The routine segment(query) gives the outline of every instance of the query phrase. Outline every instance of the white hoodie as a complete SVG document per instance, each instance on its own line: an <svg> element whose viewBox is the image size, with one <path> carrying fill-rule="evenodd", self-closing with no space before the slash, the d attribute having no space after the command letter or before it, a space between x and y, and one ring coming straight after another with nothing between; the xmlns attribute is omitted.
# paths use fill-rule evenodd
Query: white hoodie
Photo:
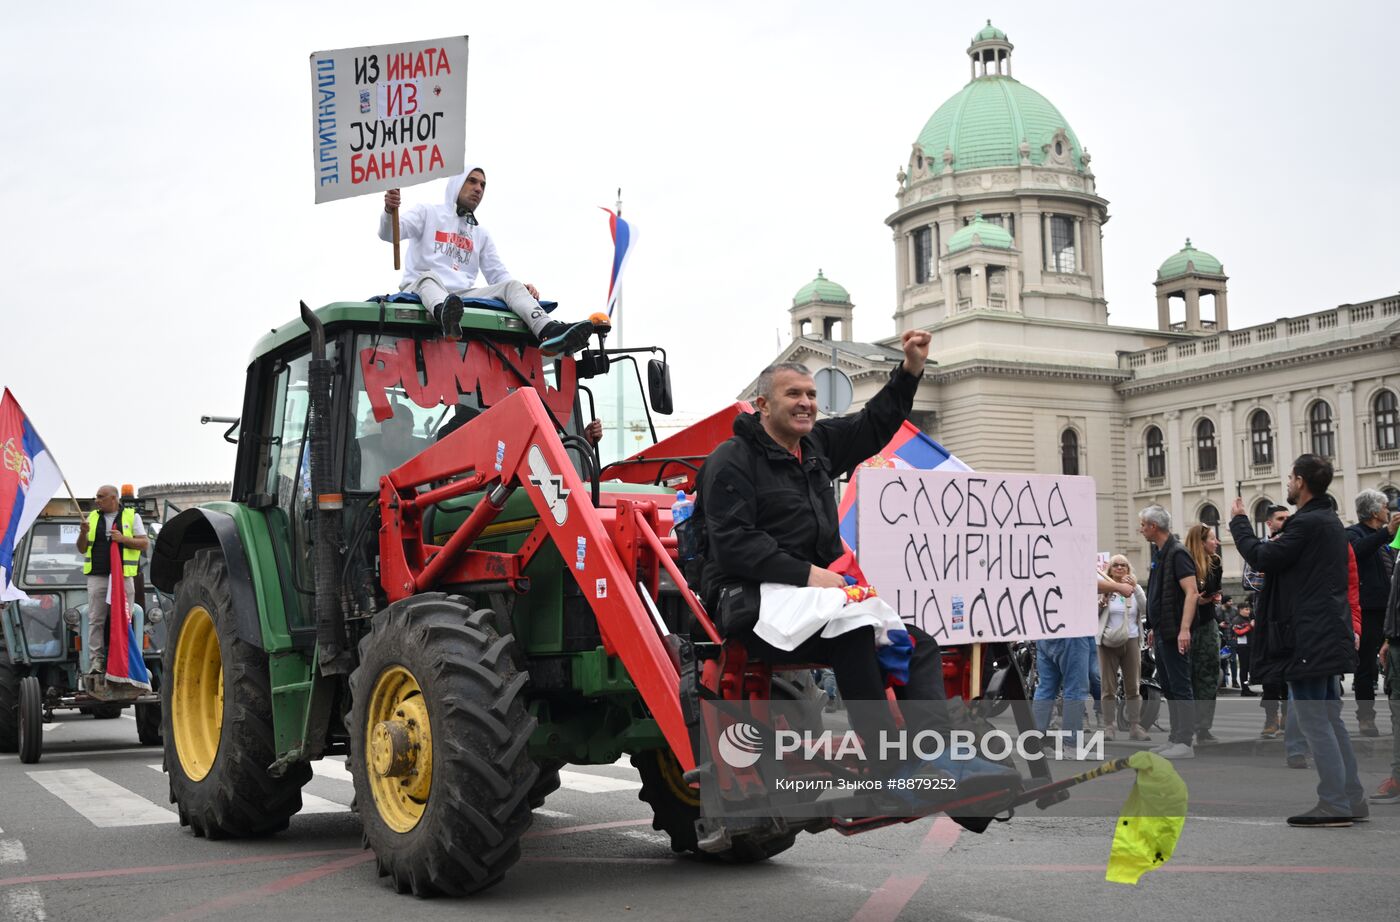
<svg viewBox="0 0 1400 922"><path fill-rule="evenodd" d="M478 272L484 277L486 284L500 284L513 278L499 258L491 235L483 226L470 224L457 213L457 197L469 173L481 167L469 166L466 171L448 179L443 204L435 206L419 205L400 211L400 233L402 241L409 244L401 287L406 289L425 274L432 272L449 292L463 293L475 287ZM389 213L381 211L378 235L382 240L392 241L392 232Z"/></svg>

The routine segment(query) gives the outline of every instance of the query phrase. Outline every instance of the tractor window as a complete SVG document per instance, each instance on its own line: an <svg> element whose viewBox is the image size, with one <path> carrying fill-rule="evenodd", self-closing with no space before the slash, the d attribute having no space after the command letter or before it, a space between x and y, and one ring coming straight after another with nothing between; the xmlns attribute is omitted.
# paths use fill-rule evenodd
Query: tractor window
<svg viewBox="0 0 1400 922"><path fill-rule="evenodd" d="M62 596L56 593L30 593L30 599L9 603L17 607L19 624L22 629L22 641L27 647L29 656L35 658L57 657L64 654L64 629Z"/></svg>
<svg viewBox="0 0 1400 922"><path fill-rule="evenodd" d="M87 585L82 571L85 560L84 555L77 550L76 543L79 532L86 525L79 521L69 522L39 522L35 524L28 538L29 549L22 577L23 585L30 586L79 587Z"/></svg>
<svg viewBox="0 0 1400 922"><path fill-rule="evenodd" d="M456 428L481 412L474 395L460 395L458 404L451 407L438 406L431 409L421 408L408 399L401 389L390 389L389 396L393 416L381 422L376 421L368 397L362 388L356 388L353 404L354 424L351 442L347 449L346 489L378 492L380 477L417 455L443 434Z"/></svg>
<svg viewBox="0 0 1400 922"><path fill-rule="evenodd" d="M652 426L637 363L633 355L614 356L608 371L587 381L587 394L581 394L581 412L586 418L591 410L603 424L603 436L598 448L602 466L627 458L653 444Z"/></svg>

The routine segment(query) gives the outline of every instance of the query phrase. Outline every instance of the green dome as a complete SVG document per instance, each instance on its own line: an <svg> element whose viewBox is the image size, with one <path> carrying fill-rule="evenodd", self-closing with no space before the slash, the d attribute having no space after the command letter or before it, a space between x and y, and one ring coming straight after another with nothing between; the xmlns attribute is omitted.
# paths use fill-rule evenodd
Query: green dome
<svg viewBox="0 0 1400 922"><path fill-rule="evenodd" d="M1013 248L1013 237L999 225L984 220L979 211L973 220L953 234L948 243L949 254L980 244L985 247L1008 249Z"/></svg>
<svg viewBox="0 0 1400 922"><path fill-rule="evenodd" d="M1224 275L1223 264L1214 256L1193 247L1189 238L1187 237L1184 248L1166 260L1159 269L1157 274L1159 279L1166 279L1184 275L1191 271L1197 274L1216 275Z"/></svg>
<svg viewBox="0 0 1400 922"><path fill-rule="evenodd" d="M975 43L981 41L992 40L1007 41L1007 34L993 26L990 19L988 18L986 26L973 37L972 42Z"/></svg>
<svg viewBox="0 0 1400 922"><path fill-rule="evenodd" d="M825 278L820 269L815 279L804 286L797 292L793 299L794 306L816 301L836 303L850 303L850 296L845 288Z"/></svg>
<svg viewBox="0 0 1400 922"><path fill-rule="evenodd" d="M959 171L1021 164L1019 148L1023 139L1028 143L1030 163L1040 166L1046 162L1045 146L1052 144L1056 132L1063 128L1069 141L1071 164L1080 172L1084 171L1083 150L1075 134L1055 106L1034 90L1011 77L1001 76L983 76L973 80L937 109L921 131L918 140L934 171L940 170L945 149L951 149L954 155L953 170Z"/></svg>

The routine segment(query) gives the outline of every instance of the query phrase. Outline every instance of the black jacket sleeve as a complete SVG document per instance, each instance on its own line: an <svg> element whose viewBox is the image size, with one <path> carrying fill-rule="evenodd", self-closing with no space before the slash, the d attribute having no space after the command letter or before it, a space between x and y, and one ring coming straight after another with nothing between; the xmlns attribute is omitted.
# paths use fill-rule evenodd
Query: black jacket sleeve
<svg viewBox="0 0 1400 922"><path fill-rule="evenodd" d="M859 413L849 417L820 420L813 429L812 438L830 461L833 476L848 475L861 463L882 449L894 436L911 412L920 377L907 373L902 364L891 372L890 379Z"/></svg>
<svg viewBox="0 0 1400 922"><path fill-rule="evenodd" d="M1231 519L1230 530L1240 554L1251 567L1266 573L1277 572L1294 564L1301 556L1308 543L1305 527L1292 520L1278 535L1268 542L1261 541L1253 532L1247 517L1241 515Z"/></svg>
<svg viewBox="0 0 1400 922"><path fill-rule="evenodd" d="M811 565L782 551L774 538L757 526L757 497L745 449L727 441L717 448L705 465L704 480L701 485L707 534L707 554L725 576L756 582L779 582L805 587L809 581Z"/></svg>
<svg viewBox="0 0 1400 922"><path fill-rule="evenodd" d="M1359 566L1367 561L1383 547L1389 544L1392 537L1386 528L1372 530L1368 535L1360 525L1353 525L1347 529L1347 535Z"/></svg>

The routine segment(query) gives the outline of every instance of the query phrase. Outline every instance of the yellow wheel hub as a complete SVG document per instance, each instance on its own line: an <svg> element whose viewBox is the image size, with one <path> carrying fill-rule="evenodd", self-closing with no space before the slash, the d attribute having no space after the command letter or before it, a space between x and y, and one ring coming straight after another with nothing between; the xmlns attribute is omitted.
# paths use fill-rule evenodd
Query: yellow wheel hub
<svg viewBox="0 0 1400 922"><path fill-rule="evenodd" d="M187 613L177 641L172 679L171 720L178 758L187 777L196 782L201 781L210 773L218 752L223 718L223 672L218 636L211 613L201 606L195 606Z"/></svg>
<svg viewBox="0 0 1400 922"><path fill-rule="evenodd" d="M413 674L401 666L392 666L380 673L371 692L366 713L365 734L366 772L371 793L380 816L387 826L400 834L412 830L422 817L430 794L432 775L432 738L428 709L420 686Z"/></svg>
<svg viewBox="0 0 1400 922"><path fill-rule="evenodd" d="M698 808L701 804L698 790L685 781L684 772L674 754L669 750L656 750L656 756L662 776L672 793L680 802L689 806Z"/></svg>

